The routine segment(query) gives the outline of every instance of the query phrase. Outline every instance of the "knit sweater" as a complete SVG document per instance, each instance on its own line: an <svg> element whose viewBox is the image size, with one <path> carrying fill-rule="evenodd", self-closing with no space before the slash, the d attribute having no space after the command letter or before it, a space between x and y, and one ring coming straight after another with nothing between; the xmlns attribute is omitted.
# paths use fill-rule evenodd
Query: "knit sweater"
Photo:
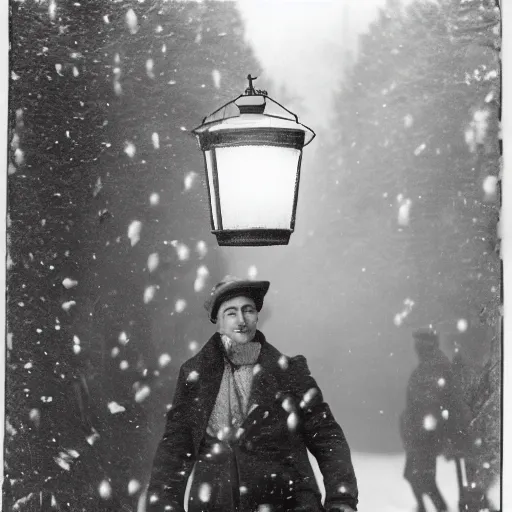
<svg viewBox="0 0 512 512"><path fill-rule="evenodd" d="M257 342L236 343L224 334L221 338L225 350L223 375L216 401L211 414L207 430L208 434L215 436L222 440L229 440L236 435L236 432L248 414L253 376L253 369L261 349L261 344Z"/></svg>

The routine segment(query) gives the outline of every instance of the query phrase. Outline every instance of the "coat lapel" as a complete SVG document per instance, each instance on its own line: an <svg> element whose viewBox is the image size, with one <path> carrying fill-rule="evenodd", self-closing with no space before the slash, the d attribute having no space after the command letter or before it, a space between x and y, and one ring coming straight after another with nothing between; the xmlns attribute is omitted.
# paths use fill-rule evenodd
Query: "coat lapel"
<svg viewBox="0 0 512 512"><path fill-rule="evenodd" d="M200 376L198 380L195 396L190 404L192 413L197 417L194 423L194 444L197 451L206 431L207 426L219 391L224 369L224 363L220 337L216 332L206 344L200 354L195 365L196 369Z"/></svg>

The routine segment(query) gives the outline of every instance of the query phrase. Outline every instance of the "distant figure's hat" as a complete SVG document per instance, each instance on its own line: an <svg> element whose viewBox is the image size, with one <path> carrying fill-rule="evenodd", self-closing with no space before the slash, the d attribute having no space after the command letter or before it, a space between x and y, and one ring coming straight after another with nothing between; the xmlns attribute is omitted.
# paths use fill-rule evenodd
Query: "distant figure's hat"
<svg viewBox="0 0 512 512"><path fill-rule="evenodd" d="M423 327L418 329L413 332L413 338L426 344L434 346L439 344L439 337L437 331L430 327Z"/></svg>
<svg viewBox="0 0 512 512"><path fill-rule="evenodd" d="M204 306L208 313L211 322L216 323L217 319L217 315L220 305L224 302L238 296L246 296L253 299L255 303L258 312L262 309L264 297L269 289L270 281L243 280L239 278L227 275L212 289L211 295L206 301Z"/></svg>

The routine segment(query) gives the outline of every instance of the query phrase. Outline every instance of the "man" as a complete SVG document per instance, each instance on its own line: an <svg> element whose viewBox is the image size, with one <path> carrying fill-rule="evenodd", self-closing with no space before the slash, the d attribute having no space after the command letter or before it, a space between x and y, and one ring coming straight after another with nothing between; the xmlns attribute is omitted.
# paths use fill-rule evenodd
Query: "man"
<svg viewBox="0 0 512 512"><path fill-rule="evenodd" d="M409 481L418 506L417 512L425 512L424 495L429 496L438 512L447 511L447 505L436 483L436 464L438 455L445 454L456 459L467 450L467 432L471 418L471 414L454 381L453 373L450 361L439 347L439 336L431 327L419 329L413 333L419 364L411 375L408 383L406 399L406 408L400 419L401 434L406 454L406 463L403 477Z"/></svg>
<svg viewBox="0 0 512 512"><path fill-rule="evenodd" d="M148 492L148 512L183 511L185 489L189 476L194 468L188 512L289 512L356 511L358 492L349 447L342 430L335 420L307 366L304 356L288 358L271 345L257 328L258 315L270 283L266 281L246 281L228 276L216 286L205 305L211 321L217 325L217 331L198 354L183 364L180 370L172 408L169 412L163 438L158 447ZM307 447L316 458L323 476L326 490L325 509L321 503L320 494L307 453Z"/></svg>

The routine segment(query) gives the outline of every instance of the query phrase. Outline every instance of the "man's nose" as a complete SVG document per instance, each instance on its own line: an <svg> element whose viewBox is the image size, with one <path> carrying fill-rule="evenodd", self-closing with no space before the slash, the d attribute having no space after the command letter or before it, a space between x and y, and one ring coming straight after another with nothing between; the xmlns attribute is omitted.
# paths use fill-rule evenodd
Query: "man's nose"
<svg viewBox="0 0 512 512"><path fill-rule="evenodd" d="M242 311L239 311L237 314L237 318L238 322L240 325L244 325L245 324L245 320L244 315Z"/></svg>

